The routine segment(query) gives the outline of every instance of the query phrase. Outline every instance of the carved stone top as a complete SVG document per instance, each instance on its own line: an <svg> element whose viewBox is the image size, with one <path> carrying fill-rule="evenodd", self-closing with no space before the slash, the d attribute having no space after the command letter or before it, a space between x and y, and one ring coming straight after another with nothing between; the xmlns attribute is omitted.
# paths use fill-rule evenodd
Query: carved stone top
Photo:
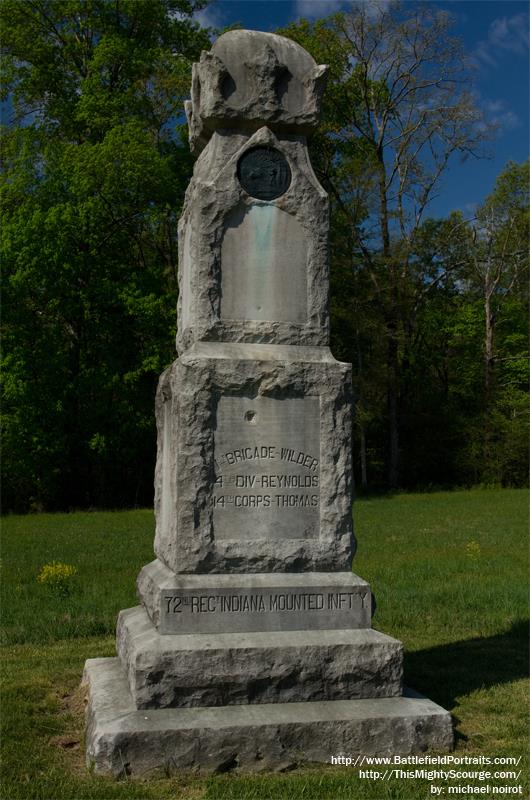
<svg viewBox="0 0 530 800"><path fill-rule="evenodd" d="M201 151L217 128L235 128L254 131L265 125L277 132L308 134L317 125L327 66L319 66L304 48L289 39L274 34L245 30L225 32L214 44L211 51L201 53L200 61L193 65L191 100L186 103L191 149L197 153Z"/></svg>

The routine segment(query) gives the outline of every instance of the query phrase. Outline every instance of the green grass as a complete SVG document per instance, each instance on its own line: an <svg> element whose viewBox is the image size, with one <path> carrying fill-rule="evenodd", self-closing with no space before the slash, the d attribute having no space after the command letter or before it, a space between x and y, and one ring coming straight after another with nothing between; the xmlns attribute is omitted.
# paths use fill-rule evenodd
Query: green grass
<svg viewBox="0 0 530 800"><path fill-rule="evenodd" d="M358 777L356 770L340 767L309 767L288 773L251 776L230 774L203 778L188 773L145 781L117 781L93 776L84 770L82 698L77 690L85 658L114 655L114 627L118 610L136 604L135 580L141 565L152 559L153 517L150 511L4 517L3 523L2 584L3 645L2 674L3 799L79 800L120 798L210 800L296 799L419 800L430 796L428 780L378 782ZM451 710L456 720L457 754L522 756L520 784L527 787L519 797L529 797L526 773L528 671L527 638L527 492L520 490L473 490L358 500L353 514L359 546L353 569L372 584L378 606L373 626L405 642L405 682ZM77 567L70 594L58 595L36 581L41 566L56 560ZM515 782L499 780L491 784L507 785Z"/></svg>
<svg viewBox="0 0 530 800"><path fill-rule="evenodd" d="M153 536L154 520L152 510L129 512L109 512L10 516L3 519L3 563L4 573L2 583L3 643L52 643L59 640L113 633L118 610L136 604L135 584L140 565L153 559ZM56 596L47 587L38 583L36 578L42 566L53 561L65 562L78 568L74 589L68 597Z"/></svg>

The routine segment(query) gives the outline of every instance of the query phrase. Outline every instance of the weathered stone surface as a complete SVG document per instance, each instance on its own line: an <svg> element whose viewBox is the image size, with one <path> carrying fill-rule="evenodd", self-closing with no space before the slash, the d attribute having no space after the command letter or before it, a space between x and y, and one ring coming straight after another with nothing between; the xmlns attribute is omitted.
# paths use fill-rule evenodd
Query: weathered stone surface
<svg viewBox="0 0 530 800"><path fill-rule="evenodd" d="M351 468L351 381L349 365L336 362L332 357L304 360L313 348L301 348L298 359L291 349L275 348L254 349L256 345L231 346L225 359L224 343L187 351L161 376L157 397L158 455L155 482L156 539L154 552L174 573L240 572L349 571L354 547L351 514L352 491ZM237 487L237 483L254 477L256 486ZM237 349L238 359L231 357Z"/></svg>
<svg viewBox="0 0 530 800"><path fill-rule="evenodd" d="M120 659L89 660L84 671L89 688L87 758L96 771L115 775L142 774L154 769L198 768L206 771L286 769L302 762L328 762L331 755L405 754L453 746L450 714L420 696L401 696L402 644L370 628L371 596L369 585L349 572L355 546L352 528L351 366L334 361L329 350L328 273L328 198L310 166L305 136L316 123L324 72L298 44L274 35L235 30L222 36L193 69L192 100L187 106L191 142L199 152L179 225L178 360L161 376L156 400L158 455L155 480L156 562L143 569L137 586L144 606L120 613L116 642Z"/></svg>
<svg viewBox="0 0 530 800"><path fill-rule="evenodd" d="M307 319L307 247L306 234L294 216L269 203L255 204L247 206L239 206L228 216L221 249L221 295L220 316L222 321L241 320L298 323L305 323Z"/></svg>
<svg viewBox="0 0 530 800"><path fill-rule="evenodd" d="M128 678L130 688L137 708L209 706L255 703L288 702L398 696L402 689L402 646L400 642L372 629L352 630L286 631L251 633L209 633L160 635L141 606L120 612L117 628L117 651Z"/></svg>
<svg viewBox="0 0 530 800"><path fill-rule="evenodd" d="M196 769L208 773L236 769L246 771L284 770L305 762L330 763L330 755L379 755L410 754L432 749L442 751L452 749L453 737L450 714L436 704L410 691L404 697L252 705L236 705L213 708L146 709L136 710L118 659L91 659L86 662L84 680L90 692L87 712L87 763L99 774L143 776L153 770Z"/></svg>
<svg viewBox="0 0 530 800"><path fill-rule="evenodd" d="M305 630L327 630L370 628L372 604L370 585L352 573L282 573L237 575L219 574L197 575L177 575L157 559L143 568L138 577L138 595L153 623L162 634Z"/></svg>
<svg viewBox="0 0 530 800"><path fill-rule="evenodd" d="M181 353L195 341L250 342L295 345L325 346L329 344L328 277L328 198L312 170L304 138L292 135L277 137L266 126L253 134L216 132L196 163L179 224L179 287L177 349ZM258 146L272 147L287 160L291 174L290 186L281 196L270 201L257 200L246 192L238 177L238 166L244 155Z"/></svg>
<svg viewBox="0 0 530 800"><path fill-rule="evenodd" d="M278 131L309 133L317 122L327 66L318 66L307 51L293 41L274 34L245 30L233 30L219 37L209 52L202 52L199 62L193 65L191 99L186 104L191 147L196 153L202 149L216 128L242 127L252 131L266 124Z"/></svg>

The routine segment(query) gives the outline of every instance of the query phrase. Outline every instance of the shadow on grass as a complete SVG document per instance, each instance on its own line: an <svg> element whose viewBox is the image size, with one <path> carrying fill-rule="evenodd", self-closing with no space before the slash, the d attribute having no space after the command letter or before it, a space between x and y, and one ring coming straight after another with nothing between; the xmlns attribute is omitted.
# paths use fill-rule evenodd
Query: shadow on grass
<svg viewBox="0 0 530 800"><path fill-rule="evenodd" d="M529 622L523 620L514 624L505 632L489 637L475 638L405 654L405 684L425 695L450 711L457 705L457 698L469 694L475 690L521 679L528 676L528 654Z"/></svg>

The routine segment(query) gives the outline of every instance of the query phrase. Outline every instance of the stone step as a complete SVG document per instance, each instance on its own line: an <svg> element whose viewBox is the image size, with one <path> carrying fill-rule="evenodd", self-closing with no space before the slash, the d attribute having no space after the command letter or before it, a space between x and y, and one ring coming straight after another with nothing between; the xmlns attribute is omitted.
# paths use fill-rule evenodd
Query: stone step
<svg viewBox="0 0 530 800"><path fill-rule="evenodd" d="M233 632L365 628L371 628L372 598L369 584L352 572L329 572L233 574L217 574L177 575L160 561L156 560L143 567L137 581L139 596L155 626L164 634Z"/></svg>
<svg viewBox="0 0 530 800"><path fill-rule="evenodd" d="M402 643L373 629L352 630L280 631L272 632L160 635L141 606L120 612L117 628L117 652L128 678L130 690L138 708L157 708L291 702L398 696L402 690Z"/></svg>
<svg viewBox="0 0 530 800"><path fill-rule="evenodd" d="M330 763L331 756L386 755L419 753L428 749L447 750L454 746L450 714L439 706L411 691L400 697L388 698L252 705L233 705L221 707L137 710L118 658L88 659L83 676L89 692L87 715L87 762L97 773L117 776L146 774L154 770L198 769L204 772L220 772L235 768L247 771L282 770L307 762Z"/></svg>

